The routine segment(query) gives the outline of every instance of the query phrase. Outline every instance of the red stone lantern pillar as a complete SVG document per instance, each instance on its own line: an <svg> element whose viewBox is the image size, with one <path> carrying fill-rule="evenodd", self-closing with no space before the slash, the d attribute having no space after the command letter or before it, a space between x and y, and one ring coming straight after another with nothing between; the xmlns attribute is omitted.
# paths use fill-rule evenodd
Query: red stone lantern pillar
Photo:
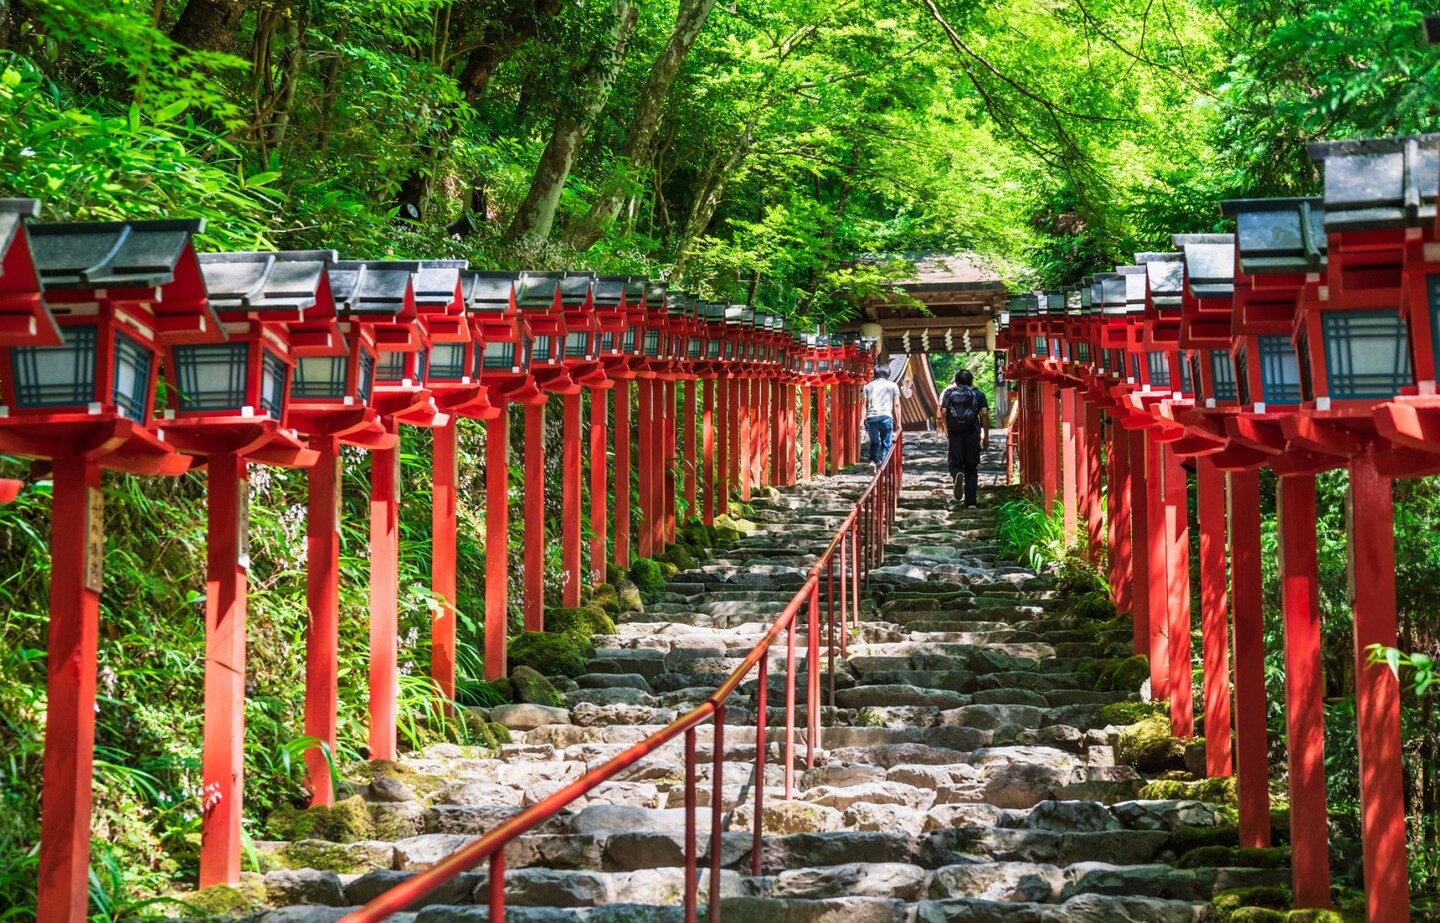
<svg viewBox="0 0 1440 923"><path fill-rule="evenodd" d="M1197 478L1197 505L1200 551L1202 650L1207 776L1212 778L1232 775L1232 753L1229 638L1227 602L1226 507L1226 477L1207 455L1196 458Z"/></svg>
<svg viewBox="0 0 1440 923"><path fill-rule="evenodd" d="M1229 508L1233 627L1235 651L1234 686L1236 721L1236 741L1240 818L1240 845L1246 847L1269 847L1270 835L1263 624L1263 590L1260 541L1261 519L1260 481L1257 470L1232 471L1229 476Z"/></svg>

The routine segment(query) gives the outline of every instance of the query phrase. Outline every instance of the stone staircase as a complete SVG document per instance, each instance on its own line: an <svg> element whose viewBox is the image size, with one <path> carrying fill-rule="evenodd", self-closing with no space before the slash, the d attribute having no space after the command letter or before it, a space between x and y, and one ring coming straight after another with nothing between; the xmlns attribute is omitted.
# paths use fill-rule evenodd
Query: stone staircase
<svg viewBox="0 0 1440 923"><path fill-rule="evenodd" d="M991 542L996 452L978 510L961 511L951 499L940 439L907 435L906 472L896 532L863 600L864 614L831 678L825 639L821 639L822 734L813 769L804 769L804 742L796 746L795 800L783 801L784 645L771 649L762 874L751 875L755 678L740 687L726 715L720 915L724 920L851 923L1034 922L1183 923L1203 919L1211 896L1223 889L1288 884L1286 868L1236 867L1235 835L1233 811L1196 800L1141 800L1144 778L1114 758L1118 731L1101 720L1101 708L1136 693L1097 692L1090 662L1128 644L1128 634L1102 631L1069 611L1052 578L999 560ZM360 790L378 839L257 844L276 869L241 886L276 908L251 915L255 923L326 923L436 861L696 706L736 666L789 598L868 479L868 468L824 479L755 505L762 528L668 584L666 592L603 639L589 668L564 694L566 709L544 713L542 725L511 714L515 741L492 752L441 744L401 760ZM679 742L663 747L512 846L507 853L508 919L519 921L678 921L682 920L684 759ZM421 923L485 920L483 868L461 877L399 919ZM712 728L698 729L698 804L710 805ZM707 862L711 811L697 812L702 869ZM804 676L797 677L797 728L805 728ZM808 671L803 633L797 643L797 671ZM702 904L710 881L700 872Z"/></svg>

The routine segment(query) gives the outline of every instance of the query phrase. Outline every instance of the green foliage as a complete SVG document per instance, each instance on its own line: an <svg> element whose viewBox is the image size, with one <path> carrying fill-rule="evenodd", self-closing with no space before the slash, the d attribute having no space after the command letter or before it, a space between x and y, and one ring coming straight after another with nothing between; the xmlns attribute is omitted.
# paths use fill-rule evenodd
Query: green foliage
<svg viewBox="0 0 1440 923"><path fill-rule="evenodd" d="M995 525L995 540L1002 554L1037 569L1064 559L1066 551L1062 505L1056 502L1048 515L1037 491L1026 496L1001 503L996 510Z"/></svg>
<svg viewBox="0 0 1440 923"><path fill-rule="evenodd" d="M1115 748L1116 759L1121 763L1133 767L1141 773L1152 774L1170 770L1184 770L1185 740L1171 736L1169 716L1157 714L1142 719L1121 729Z"/></svg>
<svg viewBox="0 0 1440 923"><path fill-rule="evenodd" d="M1175 862L1176 867L1185 869L1238 867L1245 868L1287 869L1290 864L1290 847L1241 848L1217 845L1197 848L1187 852Z"/></svg>
<svg viewBox="0 0 1440 923"><path fill-rule="evenodd" d="M668 563L679 571L691 570L696 566L696 562L689 548L683 544L675 544L666 549L657 559L662 564Z"/></svg>
<svg viewBox="0 0 1440 923"><path fill-rule="evenodd" d="M640 589L643 594L650 595L664 590L665 582L659 563L650 559L641 558L634 561L629 572L629 579Z"/></svg>
<svg viewBox="0 0 1440 923"><path fill-rule="evenodd" d="M564 700L554 685L539 672L527 666L517 666L512 669L509 679L514 692L513 696L516 702L535 704L553 707L564 706Z"/></svg>
<svg viewBox="0 0 1440 923"><path fill-rule="evenodd" d="M1077 617L1097 621L1109 621L1117 617L1117 611L1115 605L1110 599L1107 591L1097 589L1085 592L1073 603L1071 610Z"/></svg>
<svg viewBox="0 0 1440 923"><path fill-rule="evenodd" d="M1405 653L1396 648L1374 644L1366 648L1367 662L1372 665L1384 664L1396 675L1397 679L1405 679L1405 673L1409 674L1409 687L1417 697L1428 693L1435 680L1435 662L1429 655L1419 652Z"/></svg>
<svg viewBox="0 0 1440 923"><path fill-rule="evenodd" d="M572 608L548 608L545 613L545 626L547 632L565 634L588 643L594 635L612 635L616 633L616 627L612 618L601 608L592 605Z"/></svg>
<svg viewBox="0 0 1440 923"><path fill-rule="evenodd" d="M1235 776L1209 778L1193 782L1174 780L1163 780L1152 782L1142 788L1140 797L1146 799L1190 799L1235 807L1238 806L1238 795Z"/></svg>
<svg viewBox="0 0 1440 923"><path fill-rule="evenodd" d="M512 668L519 666L529 667L546 676L561 675L571 677L582 675L593 652L589 642L571 636L548 632L524 632L510 639L508 650L508 658Z"/></svg>

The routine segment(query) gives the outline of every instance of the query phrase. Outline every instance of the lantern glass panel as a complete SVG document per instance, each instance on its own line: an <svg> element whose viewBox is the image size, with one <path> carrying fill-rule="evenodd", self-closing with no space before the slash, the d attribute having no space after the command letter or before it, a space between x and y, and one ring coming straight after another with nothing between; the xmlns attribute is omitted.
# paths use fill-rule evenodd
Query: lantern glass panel
<svg viewBox="0 0 1440 923"><path fill-rule="evenodd" d="M1263 397L1266 404L1298 404L1301 399L1301 392L1298 356L1288 337L1281 335L1259 336Z"/></svg>
<svg viewBox="0 0 1440 923"><path fill-rule="evenodd" d="M520 355L520 370L527 371L532 367L535 346L534 339L527 335L523 339L522 349Z"/></svg>
<svg viewBox="0 0 1440 923"><path fill-rule="evenodd" d="M115 336L114 401L120 414L136 422L144 422L153 379L154 357L152 353L131 336L117 330Z"/></svg>
<svg viewBox="0 0 1440 923"><path fill-rule="evenodd" d="M1246 346L1242 345L1235 355L1234 360L1234 368L1236 391L1239 402L1243 405L1251 405L1250 384L1248 374L1248 351Z"/></svg>
<svg viewBox="0 0 1440 923"><path fill-rule="evenodd" d="M429 359L429 370L432 377L437 379L453 381L459 380L466 376L466 344L462 342L453 342L449 343L439 343L432 347Z"/></svg>
<svg viewBox="0 0 1440 923"><path fill-rule="evenodd" d="M1049 355L1049 344L1047 338L1043 337L1034 337L1034 349L1036 355Z"/></svg>
<svg viewBox="0 0 1440 923"><path fill-rule="evenodd" d="M1311 354L1307 331L1302 330L1297 343L1298 365L1301 383L1302 400L1313 401L1315 397L1313 382L1310 368Z"/></svg>
<svg viewBox="0 0 1440 923"><path fill-rule="evenodd" d="M1440 364L1440 275L1428 276L1429 305L1431 328L1431 348L1437 364Z"/></svg>
<svg viewBox="0 0 1440 923"><path fill-rule="evenodd" d="M553 345L553 337L549 335L542 335L535 338L532 355L532 359L537 358L542 362L551 362L554 360Z"/></svg>
<svg viewBox="0 0 1440 923"><path fill-rule="evenodd" d="M377 370L377 375L380 381L399 381L408 377L409 363L409 353L387 351L380 354L380 359Z"/></svg>
<svg viewBox="0 0 1440 923"><path fill-rule="evenodd" d="M369 402L373 389L375 373L375 357L367 352L361 352L359 359L359 373L357 385L357 396L361 401Z"/></svg>
<svg viewBox="0 0 1440 923"><path fill-rule="evenodd" d="M319 356L301 357L297 359L291 386L291 395L298 399L330 398L339 399L345 396L348 356Z"/></svg>
<svg viewBox="0 0 1440 923"><path fill-rule="evenodd" d="M1337 399L1391 398L1412 382L1406 325L1396 310L1323 312L1322 321L1330 397Z"/></svg>
<svg viewBox="0 0 1440 923"><path fill-rule="evenodd" d="M706 357L712 359L717 359L720 357L722 344L719 340L712 338L706 343Z"/></svg>
<svg viewBox="0 0 1440 923"><path fill-rule="evenodd" d="M1193 355L1187 357L1182 354L1179 365L1180 373L1180 391L1185 394L1196 394L1196 384L1199 379L1196 373L1198 368Z"/></svg>
<svg viewBox="0 0 1440 923"><path fill-rule="evenodd" d="M1083 363L1087 363L1091 361L1090 346L1088 342L1082 341L1076 344L1076 354L1079 362Z"/></svg>
<svg viewBox="0 0 1440 923"><path fill-rule="evenodd" d="M249 343L226 343L185 346L178 346L173 349L179 406L181 411L196 411L238 409L247 403L247 387ZM120 387L119 366L117 361L117 395ZM120 345L117 338L117 354Z"/></svg>
<svg viewBox="0 0 1440 923"><path fill-rule="evenodd" d="M267 350L262 350L262 359L259 404L262 411L276 420L282 419L285 395L285 388L288 366L280 357Z"/></svg>
<svg viewBox="0 0 1440 923"><path fill-rule="evenodd" d="M1154 387L1168 390L1171 386L1171 374L1168 354L1162 351L1148 351L1146 358L1149 384Z"/></svg>
<svg viewBox="0 0 1440 923"><path fill-rule="evenodd" d="M725 344L725 358L729 359L733 359L735 354L735 342L732 340L727 340Z"/></svg>
<svg viewBox="0 0 1440 923"><path fill-rule="evenodd" d="M601 350L607 352L615 350L615 335L613 331L608 331L601 334Z"/></svg>
<svg viewBox="0 0 1440 923"><path fill-rule="evenodd" d="M660 348L660 340L661 338L659 330L647 330L644 335L644 355L648 357L658 357Z"/></svg>
<svg viewBox="0 0 1440 923"><path fill-rule="evenodd" d="M490 370L512 370L515 366L515 343L507 341L485 343L483 355L483 368Z"/></svg>
<svg viewBox="0 0 1440 923"><path fill-rule="evenodd" d="M1234 401L1237 397L1237 378L1234 365L1229 354L1222 350L1211 350L1210 355L1210 360L1214 392L1213 398L1219 401Z"/></svg>
<svg viewBox="0 0 1440 923"><path fill-rule="evenodd" d="M1138 382L1141 377L1141 373L1140 358L1138 354L1131 354L1131 376L1133 380Z"/></svg>
<svg viewBox="0 0 1440 923"><path fill-rule="evenodd" d="M588 332L567 332L565 343L565 357L572 359L584 359L592 356L590 347L592 334Z"/></svg>
<svg viewBox="0 0 1440 923"><path fill-rule="evenodd" d="M95 400L94 382L98 331L96 326L60 327L62 345L46 347L14 347L11 352L17 407L26 408L84 406Z"/></svg>
<svg viewBox="0 0 1440 923"><path fill-rule="evenodd" d="M624 352L633 354L636 350L637 330L636 326L632 325L625 331L623 339L623 346L622 348Z"/></svg>
<svg viewBox="0 0 1440 923"><path fill-rule="evenodd" d="M692 359L698 359L702 357L704 353L704 343L699 337L691 337L688 342L688 357Z"/></svg>

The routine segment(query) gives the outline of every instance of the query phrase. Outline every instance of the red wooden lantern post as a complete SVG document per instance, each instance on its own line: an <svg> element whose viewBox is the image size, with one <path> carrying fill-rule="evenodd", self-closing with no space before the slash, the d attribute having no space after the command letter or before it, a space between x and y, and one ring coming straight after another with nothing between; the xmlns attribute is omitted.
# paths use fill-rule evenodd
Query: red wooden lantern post
<svg viewBox="0 0 1440 923"><path fill-rule="evenodd" d="M318 453L304 448L286 418L293 354L286 321L299 315L309 324L331 327L327 333L305 333L294 347L302 354L328 351L339 338L327 274L334 253L210 253L199 257L211 308L218 312L227 334L226 343L170 345L162 357L171 395L162 414L165 439L184 453L205 458L208 487L206 646L200 887L239 882L241 853L248 550L248 462L306 467L315 463Z"/></svg>
<svg viewBox="0 0 1440 923"><path fill-rule="evenodd" d="M1433 419L1435 348L1436 193L1440 186L1440 136L1431 136L1311 145L1311 153L1324 170L1324 230L1328 234L1329 258L1322 282L1301 301L1294 332L1302 368L1303 414L1285 422L1285 436L1307 449L1335 456L1349 467L1350 483L1347 512L1356 671L1356 705L1361 772L1361 813L1367 907L1370 919L1390 923L1409 920L1398 677L1386 667L1369 664L1370 648L1397 645L1392 478L1423 476L1440 470L1440 455L1422 439L1426 418ZM1319 675L1301 674L1318 687Z"/></svg>
<svg viewBox="0 0 1440 923"><path fill-rule="evenodd" d="M82 923L87 917L99 609L104 547L101 466L147 474L179 474L189 467L189 458L177 455L146 428L152 415L158 346L179 342L217 342L225 333L209 308L191 237L204 229L202 220L20 225L39 210L31 200L7 200L0 205L0 253L5 271L0 287L17 297L5 301L0 332L0 452L53 462L52 563L47 668L47 697L37 916L42 923ZM43 289L44 306L33 296Z"/></svg>
<svg viewBox="0 0 1440 923"><path fill-rule="evenodd" d="M722 357L724 346L726 304L718 302L707 302L701 306L704 361L695 365L703 383L700 443L700 488L702 492L702 521L707 525L713 524L715 514L721 510L722 497L716 497L723 480L724 453L717 457L716 434L716 415L723 402L717 405L716 392L722 381Z"/></svg>
<svg viewBox="0 0 1440 923"><path fill-rule="evenodd" d="M488 389L489 402L495 407L498 415L487 423L486 454L486 552L485 677L488 681L508 674L507 654L508 626L509 436L508 405L515 402L523 406L545 399L530 371L534 342L530 326L519 310L517 297L521 274L504 272L476 272L475 291L470 306L479 327L483 348L480 371L481 381Z"/></svg>
<svg viewBox="0 0 1440 923"><path fill-rule="evenodd" d="M311 320L302 315L288 323L288 337L297 354L288 400L287 424L307 436L309 448L317 454L315 464L309 469L307 520L307 601L305 733L321 743L304 754L313 805L330 805L334 797L329 758L336 752L338 711L340 448L342 442L375 450L394 446L396 436L385 429L378 413L371 405L377 353L373 322L404 308L402 301L383 306L371 300L362 303L363 273L331 267L327 269L329 294L338 323L324 316ZM315 255L333 263L333 250Z"/></svg>
<svg viewBox="0 0 1440 923"><path fill-rule="evenodd" d="M545 505L545 449L544 442L546 397L551 394L567 397L577 395L581 386L570 377L565 361L566 323L560 274L522 273L517 290L517 303L533 337L529 372L542 393L525 405L524 462L525 481L524 502L523 595L524 629L528 631L544 631L544 577L546 542ZM574 533L574 551L578 554L578 534ZM578 429L574 435L578 446ZM576 507L578 530L578 501Z"/></svg>
<svg viewBox="0 0 1440 923"><path fill-rule="evenodd" d="M565 367L577 388L564 396L562 430L562 604L569 607L579 606L585 574L582 557L582 517L581 513L583 469L581 431L583 413L582 388L590 388L592 404L598 400L603 408L605 392L614 385L606 375L606 364L601 358L601 341L607 325L612 335L623 325L623 316L611 309L604 325L593 301L596 276L592 273L566 273L560 284L560 294L565 322ZM603 442L599 465L604 479Z"/></svg>
<svg viewBox="0 0 1440 923"><path fill-rule="evenodd" d="M469 311L481 293L480 277L463 261L434 261L423 264L430 272L422 275L421 290L442 289L447 277L437 277L433 270L458 269L463 311L458 315L432 316L426 321L433 344L429 352L427 387L445 420L432 428L433 453L432 536L432 591L439 602L431 625L431 675L441 699L441 707L450 713L456 685L457 618L456 577L458 538L458 473L457 418L461 416L486 421L498 420L501 410L490 403L488 390L480 381L483 352L483 331L477 317ZM432 284L424 276L435 276Z"/></svg>
<svg viewBox="0 0 1440 923"><path fill-rule="evenodd" d="M629 389L633 376L631 365L640 348L636 335L636 325L643 324L644 277L598 276L593 289L592 300L600 330L599 356L608 384L591 390L590 460L591 464L590 515L592 533L590 566L595 582L605 581L606 561L621 561L619 510L622 491L624 495L625 529L624 566L628 566ZM616 396L615 450L616 454L615 488L617 526L614 531L617 553L613 558L609 555L608 500L611 493L607 441L609 393L613 390ZM624 444L626 467L620 467L622 405L624 410Z"/></svg>

